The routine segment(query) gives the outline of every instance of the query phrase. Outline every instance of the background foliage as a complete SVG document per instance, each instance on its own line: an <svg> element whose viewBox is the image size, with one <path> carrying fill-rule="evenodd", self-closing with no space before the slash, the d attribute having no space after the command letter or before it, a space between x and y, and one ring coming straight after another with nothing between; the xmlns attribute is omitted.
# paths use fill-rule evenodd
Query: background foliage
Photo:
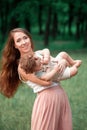
<svg viewBox="0 0 87 130"><path fill-rule="evenodd" d="M45 46L49 46L49 42L50 38L55 41L55 39L65 39L69 40L70 39L79 40L83 40L82 43L82 48L87 47L87 37L86 39L87 33L87 1L85 0L40 0L42 1L38 0L18 0L20 1L14 0L1 0L0 5L0 40L2 45L0 45L2 49L2 47L9 30L14 28L17 27L22 27L27 29L32 35L35 34L39 34L39 37L43 37L43 42Z"/></svg>

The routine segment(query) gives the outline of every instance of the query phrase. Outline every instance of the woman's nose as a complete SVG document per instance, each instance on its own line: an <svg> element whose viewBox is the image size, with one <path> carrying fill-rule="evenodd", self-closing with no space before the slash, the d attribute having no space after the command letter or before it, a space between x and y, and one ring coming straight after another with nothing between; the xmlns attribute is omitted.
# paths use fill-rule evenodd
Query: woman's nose
<svg viewBox="0 0 87 130"><path fill-rule="evenodd" d="M24 40L22 40L22 44L25 44L27 42Z"/></svg>
<svg viewBox="0 0 87 130"><path fill-rule="evenodd" d="M21 46L24 46L26 44L25 40L22 40L21 42Z"/></svg>

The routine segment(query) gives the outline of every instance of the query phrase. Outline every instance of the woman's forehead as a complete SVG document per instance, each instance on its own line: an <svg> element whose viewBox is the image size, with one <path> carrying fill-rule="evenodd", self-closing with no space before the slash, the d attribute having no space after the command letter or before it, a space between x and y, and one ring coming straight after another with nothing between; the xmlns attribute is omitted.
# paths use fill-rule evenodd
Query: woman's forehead
<svg viewBox="0 0 87 130"><path fill-rule="evenodd" d="M22 32L16 32L13 34L14 40L16 37L16 39L20 38L24 36L28 36L24 33Z"/></svg>

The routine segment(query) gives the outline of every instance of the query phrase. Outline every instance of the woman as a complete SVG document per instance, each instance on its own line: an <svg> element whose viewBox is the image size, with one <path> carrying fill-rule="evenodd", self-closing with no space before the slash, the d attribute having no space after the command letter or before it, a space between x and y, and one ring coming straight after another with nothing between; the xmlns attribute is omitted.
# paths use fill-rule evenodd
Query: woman
<svg viewBox="0 0 87 130"><path fill-rule="evenodd" d="M2 93L8 97L11 97L16 91L20 82L19 77L19 75L24 82L27 83L26 80L29 80L31 85L33 84L33 82L37 84L37 91L36 89L37 96L35 100L35 101L32 113L31 126L31 130L72 130L72 118L71 111L69 103L67 96L65 92L61 87L59 83L53 82L48 83L50 82L43 81L37 78L32 74L27 74L20 68L20 64L19 63L20 57L23 57L27 55L28 54L30 55L34 53L33 50L33 46L32 39L29 33L25 30L20 28L17 28L10 31L7 42L3 51L2 60L2 68L1 72L0 85ZM48 49L44 49L44 50L38 52L41 53L43 56L44 54L44 61L45 63L49 61L50 54L49 53ZM59 68L58 72L60 73L62 70L63 72L64 64L62 61L60 65L59 63ZM41 89L41 88L45 88L46 89Z"/></svg>

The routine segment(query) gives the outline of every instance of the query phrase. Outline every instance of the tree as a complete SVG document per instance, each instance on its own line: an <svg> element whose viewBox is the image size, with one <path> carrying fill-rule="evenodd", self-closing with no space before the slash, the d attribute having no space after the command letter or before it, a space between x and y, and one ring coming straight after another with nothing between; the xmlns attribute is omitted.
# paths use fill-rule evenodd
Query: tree
<svg viewBox="0 0 87 130"><path fill-rule="evenodd" d="M52 13L52 9L51 4L48 9L48 13L46 25L45 30L44 41L44 45L47 46L48 46L49 41L50 29L51 19Z"/></svg>

